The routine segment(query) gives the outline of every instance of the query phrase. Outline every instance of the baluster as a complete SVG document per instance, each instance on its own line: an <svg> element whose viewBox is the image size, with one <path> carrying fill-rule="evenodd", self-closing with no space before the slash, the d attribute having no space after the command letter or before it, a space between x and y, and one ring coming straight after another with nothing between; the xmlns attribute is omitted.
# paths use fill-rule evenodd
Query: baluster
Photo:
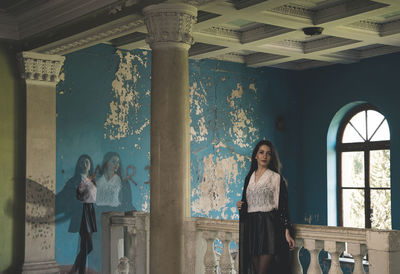
<svg viewBox="0 0 400 274"><path fill-rule="evenodd" d="M365 245L364 244L354 243L349 243L347 244L348 252L353 256L354 262L354 267L353 274L365 274L362 261L367 252L367 249Z"/></svg>
<svg viewBox="0 0 400 274"><path fill-rule="evenodd" d="M295 239L295 247L293 251L292 252L292 273L295 274L303 274L303 269L300 262L299 257L299 253L301 248L303 247L304 243L303 239Z"/></svg>
<svg viewBox="0 0 400 274"><path fill-rule="evenodd" d="M124 246L125 250L124 251L125 255L129 261L129 273L134 273L135 271L136 247L137 249L136 242L136 230L134 226L128 226L127 228L126 226L126 231L124 239Z"/></svg>
<svg viewBox="0 0 400 274"><path fill-rule="evenodd" d="M318 257L320 252L323 248L324 244L323 245L323 241L310 239L304 239L304 247L309 250L310 254L310 263L307 274L322 274L322 271L319 262Z"/></svg>
<svg viewBox="0 0 400 274"><path fill-rule="evenodd" d="M232 270L231 256L230 255L229 248L229 244L232 237L232 234L228 232L221 232L218 234L218 238L222 241L223 244L223 248L222 253L220 259L220 264L221 274L230 274Z"/></svg>
<svg viewBox="0 0 400 274"><path fill-rule="evenodd" d="M207 242L207 246L206 251L204 256L204 260L205 274L215 274L215 268L216 264L214 251L213 246L215 239L215 232L206 231L202 233L203 237L206 241Z"/></svg>
<svg viewBox="0 0 400 274"><path fill-rule="evenodd" d="M331 257L331 264L329 272L329 274L342 274L343 272L340 266L339 257L345 249L345 245L343 242L329 241L325 241L324 244L324 249L330 253Z"/></svg>
<svg viewBox="0 0 400 274"><path fill-rule="evenodd" d="M237 253L235 257L234 264L234 269L236 274L239 274L239 249L240 248L239 245L239 235L238 233L234 233L233 238L233 242L234 240L238 247L239 247L237 251Z"/></svg>

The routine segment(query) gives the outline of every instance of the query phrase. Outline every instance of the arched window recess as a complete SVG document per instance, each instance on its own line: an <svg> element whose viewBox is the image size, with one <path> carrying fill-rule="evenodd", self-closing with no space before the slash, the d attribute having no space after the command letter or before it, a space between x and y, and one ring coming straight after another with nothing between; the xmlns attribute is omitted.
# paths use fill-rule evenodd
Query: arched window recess
<svg viewBox="0 0 400 274"><path fill-rule="evenodd" d="M388 123L386 119L374 106L367 104L363 104L353 109L346 115L342 121L338 131L336 146L337 157L338 203L338 222L340 226L367 228L391 229L390 163L390 132Z"/></svg>

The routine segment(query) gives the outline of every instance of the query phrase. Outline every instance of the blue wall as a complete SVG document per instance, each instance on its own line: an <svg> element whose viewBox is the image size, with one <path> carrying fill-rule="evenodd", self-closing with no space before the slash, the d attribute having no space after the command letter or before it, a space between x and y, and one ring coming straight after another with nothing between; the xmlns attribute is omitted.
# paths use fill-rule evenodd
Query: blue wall
<svg viewBox="0 0 400 274"><path fill-rule="evenodd" d="M399 85L400 65L400 54L393 54L364 60L358 63L345 65L337 65L300 72L295 75L295 79L301 98L301 118L299 122L301 130L299 151L299 168L301 172L298 183L301 187L297 193L298 209L300 222L306 223L326 225L328 220L327 211L327 139L328 129L332 120L339 111L348 104L356 102L367 102L377 107L388 120L391 133L391 171L392 197L392 223L393 229L400 229L400 200L395 198L400 194L400 171L398 167L400 163L400 109L398 105L400 98Z"/></svg>
<svg viewBox="0 0 400 274"><path fill-rule="evenodd" d="M130 51L121 51L107 45L98 45L66 56L62 80L57 87L57 183L56 212L56 260L63 265L72 264L78 250L80 205L75 198L76 181L72 179L76 163L80 155L87 154L91 157L95 166L102 166L103 156L110 151L119 153L123 188L119 206L96 206L99 232L94 234L94 250L89 257L89 266L99 271L101 264L101 238L100 215L105 211L149 210L149 191L150 91L151 53L140 50ZM265 138L272 140L277 146L284 166L283 173L288 178L290 187L292 215L296 216L296 194L298 190L297 149L300 143L297 137L299 131L298 116L298 92L293 85L293 72L274 69L252 69L240 64L208 60L189 62L189 84L192 140L191 145L191 159L192 215L224 219L238 219L235 202L240 199L244 178L247 172L252 148L258 140ZM274 127L277 116L285 117L285 130L278 130Z"/></svg>
<svg viewBox="0 0 400 274"><path fill-rule="evenodd" d="M191 159L192 215L223 219L238 219L235 203L240 197L252 147L259 139L268 138L277 145L284 167L283 172L289 181L290 207L293 222L327 225L328 221L327 152L328 130L333 120L338 119L345 113L344 109L359 102L367 102L376 106L387 117L391 132L391 167L392 197L397 197L400 192L399 180L400 144L400 110L397 105L400 98L397 78L399 74L400 54L393 54L346 65L338 65L298 72L267 68L253 69L240 64L211 60L189 61L189 82L191 122ZM121 204L117 207L105 206L96 206L98 222L103 211L149 210L150 89L151 53L145 50L121 51L107 45L99 45L67 55L63 75L64 80L57 86L57 168L56 229L56 259L61 264L72 264L78 249L78 234L73 232L79 224L80 205L75 198L75 186L72 179L77 159L83 154L91 155L95 166L102 165L103 156L110 151L116 152L120 155L123 193L120 197ZM89 256L89 265L99 271L101 264L101 225L95 236L94 252ZM400 201L392 198L392 216L393 228L400 229ZM285 128L277 131L275 125L277 117L283 117Z"/></svg>

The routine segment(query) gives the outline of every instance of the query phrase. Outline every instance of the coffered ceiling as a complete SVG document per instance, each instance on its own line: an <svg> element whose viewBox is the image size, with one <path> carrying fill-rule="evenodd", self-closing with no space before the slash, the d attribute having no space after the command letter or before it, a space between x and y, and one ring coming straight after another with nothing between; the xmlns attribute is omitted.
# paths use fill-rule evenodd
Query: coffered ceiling
<svg viewBox="0 0 400 274"><path fill-rule="evenodd" d="M190 57L196 59L209 58L244 63L248 66L255 67L268 66L299 70L339 63L351 63L366 58L400 51L400 0L238 0L234 1L218 0L187 0L183 1L198 7L198 21L194 28L195 43L189 51ZM144 6L165 1L132 0L7 0L0 3L0 38L13 41L19 44L22 50L31 50L43 53L56 54L64 54L100 43L108 43L122 49L149 48L145 42L146 29L141 11ZM302 28L317 26L323 28L322 35L305 35Z"/></svg>

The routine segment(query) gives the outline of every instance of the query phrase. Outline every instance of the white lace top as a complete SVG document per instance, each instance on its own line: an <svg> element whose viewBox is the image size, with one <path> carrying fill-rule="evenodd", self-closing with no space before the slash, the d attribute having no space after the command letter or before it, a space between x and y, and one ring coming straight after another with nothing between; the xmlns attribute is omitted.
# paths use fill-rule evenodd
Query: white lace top
<svg viewBox="0 0 400 274"><path fill-rule="evenodd" d="M119 198L119 194L122 186L120 177L118 175L114 174L112 178L109 180L107 180L104 174L101 177L96 180L97 186L97 199L96 204L99 206L106 206L117 207L121 204Z"/></svg>
<svg viewBox="0 0 400 274"><path fill-rule="evenodd" d="M85 175L81 175L81 183L79 187L79 191L83 193L83 198L82 202L85 203L96 203L97 189L93 182Z"/></svg>
<svg viewBox="0 0 400 274"><path fill-rule="evenodd" d="M255 184L255 171L251 176L246 192L246 196L248 208L247 212L268 212L278 208L279 204L280 179L280 175L277 173L268 169L267 169Z"/></svg>

